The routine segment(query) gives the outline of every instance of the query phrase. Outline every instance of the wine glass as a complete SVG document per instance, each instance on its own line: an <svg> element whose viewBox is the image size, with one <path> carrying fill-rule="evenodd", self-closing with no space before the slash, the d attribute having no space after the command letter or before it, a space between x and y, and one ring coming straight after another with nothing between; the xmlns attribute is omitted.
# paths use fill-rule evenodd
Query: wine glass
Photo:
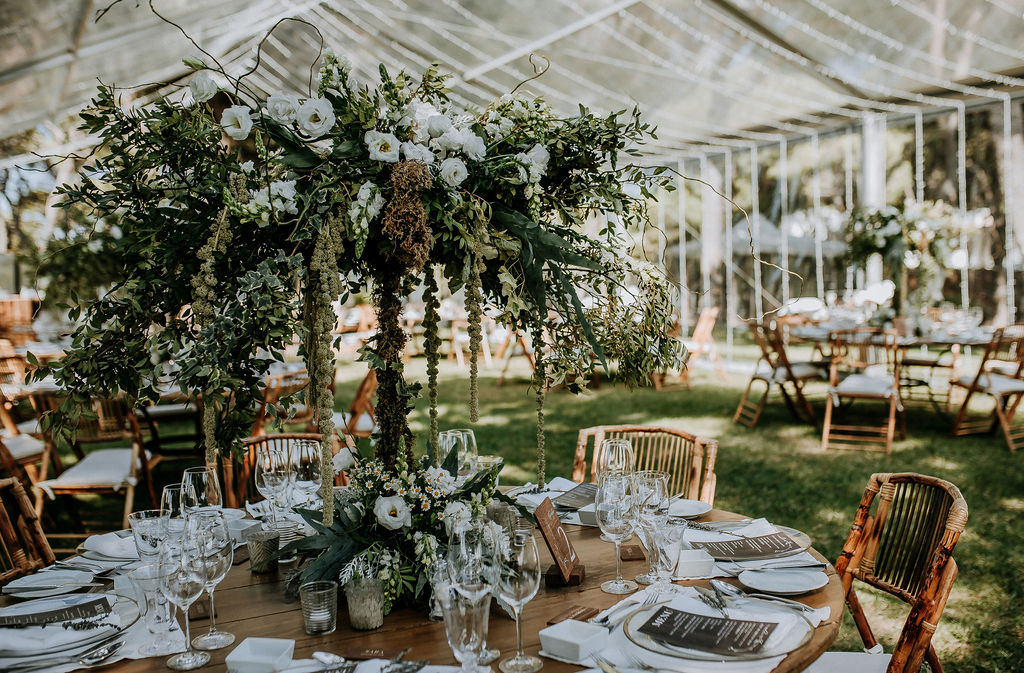
<svg viewBox="0 0 1024 673"><path fill-rule="evenodd" d="M473 429L463 428L461 429L454 429L449 431L450 436L459 436L459 467L458 471L460 475L471 476L477 472L478 449Z"/></svg>
<svg viewBox="0 0 1024 673"><path fill-rule="evenodd" d="M600 584L603 592L614 594L626 594L635 590L639 587L635 581L622 579L620 548L622 542L629 539L633 533L632 494L631 496L632 480L629 474L618 472L605 472L602 476L595 498L595 512L598 524L603 533L615 544L616 578Z"/></svg>
<svg viewBox="0 0 1024 673"><path fill-rule="evenodd" d="M223 504L216 468L212 466L189 467L184 471L182 479L182 504L183 510L186 515L197 510L220 509Z"/></svg>
<svg viewBox="0 0 1024 673"><path fill-rule="evenodd" d="M635 453L632 448L630 440L623 438L604 439L601 444L597 459L597 476L606 471L623 472L632 472L635 468Z"/></svg>
<svg viewBox="0 0 1024 673"><path fill-rule="evenodd" d="M526 654L523 648L522 627L522 612L524 607L538 592L540 580L540 559L532 528L522 525L517 525L510 538L507 553L501 553L497 566L498 571L497 586L499 598L512 607L516 625L516 654L499 662L499 669L504 673L534 673L543 667L543 663L538 657Z"/></svg>
<svg viewBox="0 0 1024 673"><path fill-rule="evenodd" d="M217 629L214 599L214 588L226 575L231 567L233 559L233 539L222 511L216 510L200 510L190 515L186 526L189 531L197 536L206 564L206 579L205 586L210 602L210 623L208 632L194 639L192 645L200 650L215 650L231 645L235 640L235 635Z"/></svg>
<svg viewBox="0 0 1024 673"><path fill-rule="evenodd" d="M128 518L140 559L146 563L152 563L158 556L160 546L167 536L169 515L162 509L142 510L130 513Z"/></svg>
<svg viewBox="0 0 1024 673"><path fill-rule="evenodd" d="M311 501L320 488L321 484L321 443L311 440L296 440L290 448L289 457L289 465L291 472L291 485L301 498L301 502L294 502L293 504L304 504Z"/></svg>
<svg viewBox="0 0 1024 673"><path fill-rule="evenodd" d="M277 522L277 499L286 486L288 470L283 457L280 451L269 446L257 447L255 466L255 485L258 491L266 500L269 504L269 516L271 524Z"/></svg>
<svg viewBox="0 0 1024 673"><path fill-rule="evenodd" d="M186 651L173 656L167 660L167 666L174 670L190 670L201 667L210 661L210 654L195 650L191 642L188 609L202 593L207 579L207 565L197 531L191 530L187 524L180 539L165 546L161 553L160 588L165 597L182 611L184 616Z"/></svg>
<svg viewBox="0 0 1024 673"><path fill-rule="evenodd" d="M447 639L455 657L462 664L461 673L482 673L490 669L479 665L482 650L485 646L489 614L490 598L488 594L475 598L468 597L450 585L441 588L438 597L442 609Z"/></svg>
<svg viewBox="0 0 1024 673"><path fill-rule="evenodd" d="M149 657L169 654L177 649L176 643L172 643L169 634L176 630L176 622L167 609L168 602L161 590L161 573L169 564L153 563L140 566L128 572L128 576L135 588L140 607L143 609L144 621L149 633L153 638L139 649L139 654Z"/></svg>
<svg viewBox="0 0 1024 673"><path fill-rule="evenodd" d="M635 527L640 531L647 549L649 563L647 571L635 577L636 581L645 584L651 584L659 580L656 562L657 548L655 536L667 523L669 509L668 472L647 470L634 473L634 512L636 516Z"/></svg>

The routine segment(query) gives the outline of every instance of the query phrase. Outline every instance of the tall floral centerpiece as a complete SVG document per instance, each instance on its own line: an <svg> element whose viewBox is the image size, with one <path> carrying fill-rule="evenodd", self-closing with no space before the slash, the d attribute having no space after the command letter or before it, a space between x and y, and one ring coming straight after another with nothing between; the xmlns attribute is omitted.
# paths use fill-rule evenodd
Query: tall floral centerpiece
<svg viewBox="0 0 1024 673"><path fill-rule="evenodd" d="M443 279L452 291L464 288L471 337L470 414L477 420L476 369L483 311L489 306L502 324L531 333L537 357L534 384L538 401L538 477L544 479L543 401L547 386L605 363L603 339L616 339L620 374L629 384L645 380L649 371L677 364L680 347L670 336L672 299L664 278L644 269L638 296L627 294L635 272L626 254L629 229L643 226L645 197L664 182L661 171L624 162L652 132L636 110L599 116L583 108L571 116L559 116L541 100L510 93L480 110L465 110L454 104L436 67L417 77L380 68L376 84L357 82L345 58L324 52L315 83L304 96L277 92L264 99L243 78L231 78L212 61L185 61L195 72L186 94L137 108L122 103L117 89L105 85L82 116L82 129L101 140L77 183L61 188L64 207L89 210L96 222L116 223L124 234L117 250L124 278L102 297L71 313L78 324L67 356L38 375L52 374L67 394L59 414L50 420L58 437L68 438L92 396L123 393L138 401L156 401L168 381L203 399L203 426L208 462L236 448L251 428L268 366L297 338L311 378L305 401L315 408L323 442L323 526L332 526L332 436L335 304L350 292L370 290L380 327L362 355L379 380L373 464L388 484L418 484L425 470L407 421L420 387L405 380L401 355L406 337L399 320L404 300L414 288L425 287L430 431L424 449L435 468L442 461L437 452L438 283ZM614 330L594 332L587 314L613 304L619 319ZM218 114L210 103L218 95L230 103Z"/></svg>

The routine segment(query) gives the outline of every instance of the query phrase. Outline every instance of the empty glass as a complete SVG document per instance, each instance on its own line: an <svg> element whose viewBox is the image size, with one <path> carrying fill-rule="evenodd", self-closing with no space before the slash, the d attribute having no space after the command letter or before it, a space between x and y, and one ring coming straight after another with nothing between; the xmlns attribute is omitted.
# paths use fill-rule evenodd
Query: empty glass
<svg viewBox="0 0 1024 673"><path fill-rule="evenodd" d="M600 584L603 592L614 594L628 594L639 587L635 581L622 579L620 549L621 543L629 539L633 533L632 494L632 480L629 474L618 472L605 472L602 476L595 498L595 513L600 530L615 544L616 578Z"/></svg>
<svg viewBox="0 0 1024 673"><path fill-rule="evenodd" d="M458 476L471 477L477 470L478 451L474 433L472 429L452 429L439 434L439 443L444 457L454 449L458 462Z"/></svg>
<svg viewBox="0 0 1024 673"><path fill-rule="evenodd" d="M450 587L441 591L439 596L444 618L447 639L455 657L462 665L461 669L462 673L478 673L489 669L479 665L479 659L486 640L490 602L489 593L477 598L470 598Z"/></svg>
<svg viewBox="0 0 1024 673"><path fill-rule="evenodd" d="M658 580L656 562L657 550L654 535L666 525L669 513L668 472L645 470L633 474L634 513L636 517L635 526L640 533L648 552L649 567L646 572L635 577L636 581L645 584L651 584Z"/></svg>
<svg viewBox="0 0 1024 673"><path fill-rule="evenodd" d="M162 510L142 510L129 514L129 523L140 558L144 563L152 563L158 560L159 550L168 533L168 515Z"/></svg>
<svg viewBox="0 0 1024 673"><path fill-rule="evenodd" d="M217 629L214 599L214 591L217 584L226 576L232 565L234 542L222 511L218 510L200 510L190 515L186 525L187 533L196 535L206 563L206 579L205 586L210 602L210 622L208 632L194 639L192 644L197 648L203 650L215 650L231 645L235 640L235 635Z"/></svg>
<svg viewBox="0 0 1024 673"><path fill-rule="evenodd" d="M655 583L659 584L671 582L678 562L681 546L688 526L685 520L672 520L655 529L651 538L652 544L649 552L655 573Z"/></svg>
<svg viewBox="0 0 1024 673"><path fill-rule="evenodd" d="M302 584L299 589L299 593L302 607L305 631L308 635L322 635L334 632L336 628L338 585L335 581L314 581Z"/></svg>
<svg viewBox="0 0 1024 673"><path fill-rule="evenodd" d="M268 446L257 447L254 473L255 485L258 491L266 500L269 504L269 519L271 523L276 522L277 514L278 499L282 496L287 486L288 472L286 461L280 451Z"/></svg>
<svg viewBox="0 0 1024 673"><path fill-rule="evenodd" d="M499 545L493 524L480 516L453 531L449 539L448 556L445 564L453 589L474 600L494 591L497 578L497 556ZM501 653L496 649L486 647L486 638L480 650L478 663L485 664L496 660Z"/></svg>
<svg viewBox="0 0 1024 673"><path fill-rule="evenodd" d="M182 505L185 515L198 510L217 509L222 508L223 502L216 470L213 466L199 466L185 469L182 479Z"/></svg>
<svg viewBox="0 0 1024 673"><path fill-rule="evenodd" d="M172 630L173 619L170 613L168 602L161 590L161 575L162 569L170 568L167 564L153 563L141 566L128 572L128 576L135 588L139 604L142 609L147 629L155 638L140 648L139 654L146 656L161 656L174 651L176 645L169 640L169 634Z"/></svg>
<svg viewBox="0 0 1024 673"><path fill-rule="evenodd" d="M164 487L162 494L160 508L167 516L167 522L168 536L173 536L180 537L184 527L184 511L182 501L182 487L180 483L169 485Z"/></svg>
<svg viewBox="0 0 1024 673"><path fill-rule="evenodd" d="M184 616L186 647L186 651L167 659L167 667L176 670L190 670L201 667L210 661L210 654L193 649L191 641L188 609L201 595L206 583L207 575L205 556L195 536L189 533L187 526L179 547L167 545L161 552L161 558L171 559L166 563L161 562L161 568L159 572L161 591L168 600L181 609Z"/></svg>
<svg viewBox="0 0 1024 673"><path fill-rule="evenodd" d="M622 438L603 439L598 453L597 462L597 475L606 471L623 472L629 472L635 469L635 453L632 448L630 440Z"/></svg>
<svg viewBox="0 0 1024 673"><path fill-rule="evenodd" d="M303 505L312 501L320 488L321 482L321 443L310 440L296 440L290 447L289 455L290 481L293 493L292 505Z"/></svg>
<svg viewBox="0 0 1024 673"><path fill-rule="evenodd" d="M517 526L512 533L507 553L499 554L497 585L498 596L512 608L516 624L516 654L499 662L499 669L504 673L534 673L543 667L543 663L538 657L526 654L523 648L522 629L522 614L524 606L535 596L539 588L540 578L540 566L539 555L532 528L524 526Z"/></svg>

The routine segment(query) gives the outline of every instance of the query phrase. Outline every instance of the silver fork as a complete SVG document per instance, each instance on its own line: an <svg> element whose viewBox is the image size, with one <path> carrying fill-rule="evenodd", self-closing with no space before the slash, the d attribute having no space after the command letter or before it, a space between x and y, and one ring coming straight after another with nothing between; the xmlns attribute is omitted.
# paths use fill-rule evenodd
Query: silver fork
<svg viewBox="0 0 1024 673"><path fill-rule="evenodd" d="M611 620L612 616L624 611L629 611L630 607L635 610L644 608L654 604L660 598L660 594L656 592L651 592L645 598L643 602L639 604L633 603L627 603L624 605L618 606L607 614L604 618L592 620L592 623L608 628L610 630L619 624L623 620Z"/></svg>

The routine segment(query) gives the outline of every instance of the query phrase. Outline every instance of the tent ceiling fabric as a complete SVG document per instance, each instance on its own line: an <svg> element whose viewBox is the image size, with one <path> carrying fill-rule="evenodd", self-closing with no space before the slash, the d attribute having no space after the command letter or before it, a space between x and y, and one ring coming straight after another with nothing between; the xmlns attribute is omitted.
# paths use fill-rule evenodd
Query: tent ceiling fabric
<svg viewBox="0 0 1024 673"><path fill-rule="evenodd" d="M529 52L550 58L550 71L524 87L569 114L581 103L605 112L638 104L659 128L660 150L677 154L714 146L735 147L848 123L868 111L907 113L915 105L981 93L976 87L1020 92L1024 74L1024 2L1017 0L944 2L912 0L867 3L860 0L322 0L154 0L158 11L178 23L234 75L252 68L257 43L278 20L294 15L319 27L326 45L351 58L359 76L375 78L377 62L418 71L434 60L455 76L452 85L460 101L478 107L533 75ZM82 107L93 94L98 80L123 87L161 82L185 83L188 73L180 59L200 54L176 28L160 21L142 1L126 0L115 4L97 23L96 16L111 0L0 0L0 135L8 136L47 121L62 121ZM320 40L308 25L283 23L265 43L260 66L246 81L264 94L283 89L305 92Z"/></svg>

